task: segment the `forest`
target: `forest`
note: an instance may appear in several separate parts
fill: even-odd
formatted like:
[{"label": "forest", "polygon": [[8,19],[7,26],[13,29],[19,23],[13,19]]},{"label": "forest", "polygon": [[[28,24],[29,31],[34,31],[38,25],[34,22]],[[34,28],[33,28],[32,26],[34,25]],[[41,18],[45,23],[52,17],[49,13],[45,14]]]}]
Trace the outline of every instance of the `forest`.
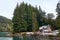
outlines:
[{"label": "forest", "polygon": [[52,30],[59,30],[60,32],[60,6],[59,8],[60,3],[57,3],[56,8],[57,16],[55,20],[54,17],[55,17],[53,13],[48,13],[46,16],[46,12],[42,10],[40,6],[39,7],[35,6],[35,7],[30,4],[29,4],[22,2],[19,6],[17,2],[17,4],[15,10],[14,8],[13,16],[12,20],[9,19],[2,16],[0,16],[0,32],[5,31],[10,31],[14,33],[21,32],[35,32],[39,30],[39,26],[40,27],[44,25],[48,25],[48,24],[52,26]]},{"label": "forest", "polygon": [[39,5],[39,9],[37,6],[35,7],[30,4],[29,4],[22,2],[19,6],[17,2],[17,4],[15,9],[14,10],[13,16],[14,15],[12,19],[13,27],[13,31],[14,33],[19,32],[31,32],[35,31],[35,32],[39,30],[39,26],[40,27],[44,25],[49,25],[47,24],[51,25],[53,30],[60,30],[60,9],[58,5],[60,4],[60,3],[57,3],[56,9],[57,15],[56,19],[52,19],[54,18],[54,14],[52,13],[48,13],[46,16],[46,12],[42,10],[40,6]]},{"label": "forest", "polygon": [[9,19],[5,17],[1,16],[0,17],[0,32],[12,32],[13,28],[12,30],[12,21]]}]

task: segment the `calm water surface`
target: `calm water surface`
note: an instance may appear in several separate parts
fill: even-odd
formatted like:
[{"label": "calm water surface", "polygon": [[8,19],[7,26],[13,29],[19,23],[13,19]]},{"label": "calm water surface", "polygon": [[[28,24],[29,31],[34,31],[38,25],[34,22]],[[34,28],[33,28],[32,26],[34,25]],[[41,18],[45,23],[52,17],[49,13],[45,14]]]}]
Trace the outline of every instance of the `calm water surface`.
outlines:
[{"label": "calm water surface", "polygon": [[26,37],[28,36],[22,37],[14,36],[16,37],[0,37],[0,40],[60,40],[60,37],[50,37],[46,36],[48,37],[44,36],[40,36],[34,37],[35,36],[30,36]]},{"label": "calm water surface", "polygon": [[11,37],[0,37],[0,40],[13,40],[13,38]]}]

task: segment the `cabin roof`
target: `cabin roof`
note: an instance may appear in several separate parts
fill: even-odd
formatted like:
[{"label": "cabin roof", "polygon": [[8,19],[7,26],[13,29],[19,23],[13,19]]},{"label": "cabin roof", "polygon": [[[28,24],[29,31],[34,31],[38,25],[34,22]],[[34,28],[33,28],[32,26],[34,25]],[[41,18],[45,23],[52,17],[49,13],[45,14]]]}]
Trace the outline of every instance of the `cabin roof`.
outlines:
[{"label": "cabin roof", "polygon": [[44,28],[45,30],[47,27],[51,27],[48,25],[43,26],[39,27],[40,30]]}]

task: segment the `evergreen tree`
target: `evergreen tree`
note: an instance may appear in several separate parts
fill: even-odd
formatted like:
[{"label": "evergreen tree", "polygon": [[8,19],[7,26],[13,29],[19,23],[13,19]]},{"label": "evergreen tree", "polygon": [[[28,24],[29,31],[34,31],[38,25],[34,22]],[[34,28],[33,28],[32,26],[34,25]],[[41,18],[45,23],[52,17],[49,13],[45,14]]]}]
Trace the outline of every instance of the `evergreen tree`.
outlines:
[{"label": "evergreen tree", "polygon": [[18,24],[19,20],[18,22],[19,19],[18,16],[19,18],[18,14],[19,10],[18,9],[18,3],[15,10],[14,9],[14,14],[12,15],[14,15],[12,20],[13,24],[13,32],[18,32],[19,29]]},{"label": "evergreen tree", "polygon": [[23,4],[22,2],[20,6],[18,6],[18,3],[16,9],[14,11],[14,15],[12,20],[13,24],[13,28],[14,30],[12,31],[16,32],[27,31],[27,23],[24,18],[25,8],[25,6],[24,1]]},{"label": "evergreen tree", "polygon": [[[19,5],[17,4],[17,7],[15,8],[15,10],[14,10],[14,14],[13,14],[14,15],[12,21],[13,22],[13,28],[14,30],[13,31],[14,31],[14,34],[15,32],[23,32],[23,31],[26,32],[26,31],[37,31],[38,30],[38,25],[40,24],[38,22],[40,22],[42,18],[41,17],[43,17],[43,15],[42,14],[46,13],[41,10],[38,10],[38,8],[36,7],[31,6],[30,4],[29,5],[26,4],[24,2]],[[42,12],[39,13],[39,11],[42,11]],[[43,13],[41,14],[41,13]],[[42,16],[41,15],[42,15]]]},{"label": "evergreen tree", "polygon": [[40,6],[39,5],[39,9],[37,13],[37,18],[39,26],[39,27],[45,24],[45,14],[47,14],[43,11],[42,10]]},{"label": "evergreen tree", "polygon": [[57,5],[56,11],[58,14],[57,18],[56,19],[56,25],[59,30],[60,28],[60,2],[58,2]]},{"label": "evergreen tree", "polygon": [[36,17],[36,13],[34,11],[32,14],[32,31],[34,32],[38,31],[38,23]]}]

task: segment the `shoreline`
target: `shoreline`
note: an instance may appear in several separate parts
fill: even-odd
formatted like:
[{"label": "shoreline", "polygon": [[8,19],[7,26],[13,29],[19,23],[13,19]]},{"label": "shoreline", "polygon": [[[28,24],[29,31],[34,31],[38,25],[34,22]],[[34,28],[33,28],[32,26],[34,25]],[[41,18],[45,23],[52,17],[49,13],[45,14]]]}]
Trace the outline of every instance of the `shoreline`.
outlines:
[{"label": "shoreline", "polygon": [[0,35],[0,37],[8,37],[19,36],[45,36],[56,37],[60,37],[60,35],[34,35],[36,34],[32,35],[22,34],[23,35],[19,34],[8,34],[6,35]]}]

